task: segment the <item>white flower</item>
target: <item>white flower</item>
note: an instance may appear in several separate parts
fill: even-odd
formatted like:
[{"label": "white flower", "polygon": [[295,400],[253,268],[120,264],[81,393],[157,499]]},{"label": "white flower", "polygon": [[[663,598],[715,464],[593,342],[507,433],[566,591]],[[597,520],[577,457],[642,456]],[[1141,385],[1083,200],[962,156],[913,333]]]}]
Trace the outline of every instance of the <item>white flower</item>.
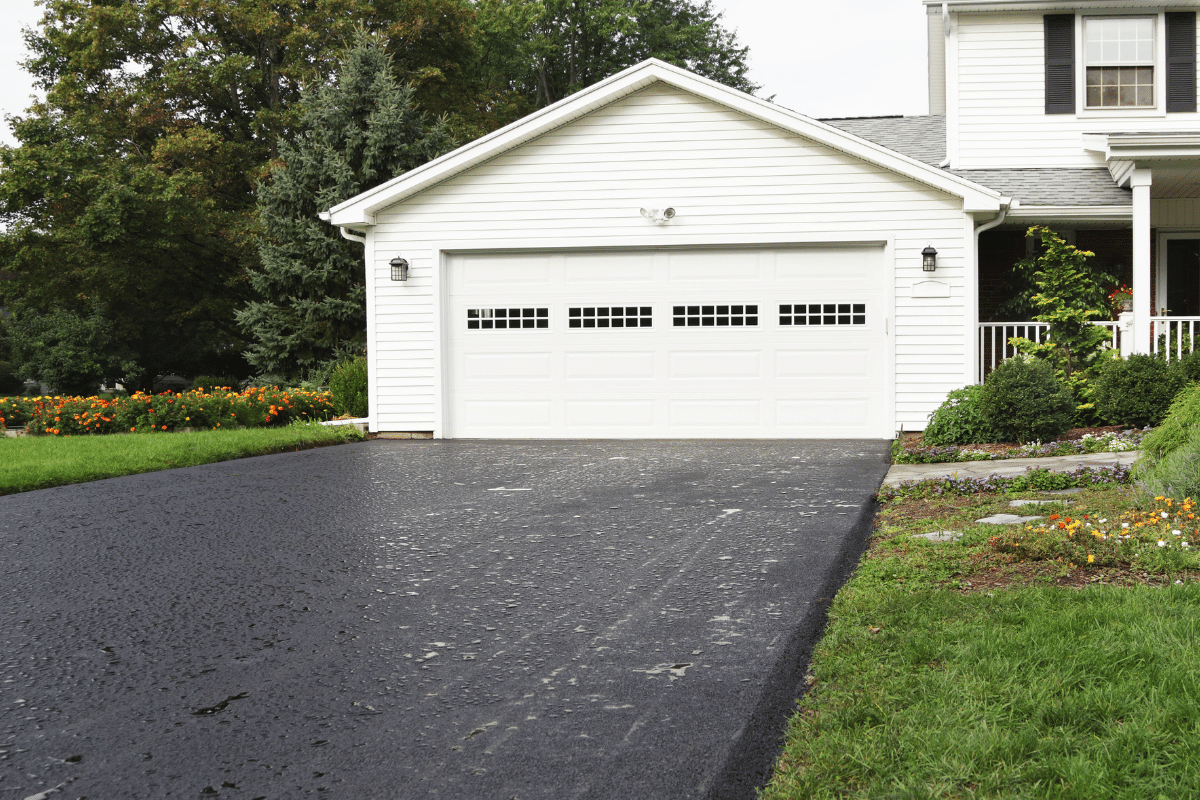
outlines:
[{"label": "white flower", "polygon": [[1099,523],[1106,523],[1107,521],[1106,517],[1101,519],[1099,519]]},{"label": "white flower", "polygon": [[1161,517],[1165,519],[1168,518],[1168,513],[1166,512],[1161,512]]},{"label": "white flower", "polygon": [[1189,548],[1190,546],[1188,542],[1187,541],[1183,541],[1182,543],[1182,547],[1185,548]]},{"label": "white flower", "polygon": [[1122,523],[1122,528],[1126,528],[1126,530],[1129,526],[1129,523],[1125,522],[1127,523]]},{"label": "white flower", "polygon": [[1166,546],[1166,542],[1162,540],[1158,540],[1157,545],[1160,547],[1164,547]]},{"label": "white flower", "polygon": [[1179,536],[1181,535],[1181,531],[1179,530],[1173,530],[1172,533],[1175,536]]}]

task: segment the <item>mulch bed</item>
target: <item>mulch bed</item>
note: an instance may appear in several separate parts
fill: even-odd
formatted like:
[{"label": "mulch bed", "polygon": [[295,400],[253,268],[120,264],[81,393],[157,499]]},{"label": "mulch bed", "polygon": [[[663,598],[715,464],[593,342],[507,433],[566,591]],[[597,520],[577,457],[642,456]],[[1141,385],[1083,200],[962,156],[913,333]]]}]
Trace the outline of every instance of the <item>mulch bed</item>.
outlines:
[{"label": "mulch bed", "polygon": [[[1093,427],[1073,428],[1058,437],[1058,441],[1068,441],[1081,439],[1086,435],[1095,435],[1118,432],[1128,430],[1128,426],[1101,426]],[[995,443],[963,445],[962,448],[983,452],[1002,454],[1020,446],[1017,442],[998,442]],[[905,449],[911,449],[923,447],[923,432],[907,432],[902,434],[902,443]]]}]

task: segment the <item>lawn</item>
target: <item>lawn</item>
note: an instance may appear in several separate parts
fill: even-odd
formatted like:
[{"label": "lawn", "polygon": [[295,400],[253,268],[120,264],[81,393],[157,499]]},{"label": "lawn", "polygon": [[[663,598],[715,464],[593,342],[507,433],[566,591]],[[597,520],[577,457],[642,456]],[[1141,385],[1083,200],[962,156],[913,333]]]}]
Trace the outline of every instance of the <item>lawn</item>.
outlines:
[{"label": "lawn", "polygon": [[[1074,495],[1017,494],[1055,500],[1058,504],[1022,511],[1046,517],[1032,527],[980,525],[974,521],[991,513],[1016,511],[1003,494],[891,501],[881,509],[872,543],[859,569],[831,605],[829,626],[810,666],[809,689],[790,725],[785,749],[763,798],[1147,798],[1200,796],[1200,557],[1183,541],[1200,536],[1194,509],[1141,497],[1129,486],[1091,488]],[[961,531],[960,540],[933,544],[912,536],[937,530]]]},{"label": "lawn", "polygon": [[0,437],[0,495],[106,478],[209,463],[259,455],[285,452],[364,440],[362,434],[352,426],[323,426],[316,423],[297,423],[280,427],[169,433],[145,433],[121,435],[55,437],[47,436],[11,438]]}]

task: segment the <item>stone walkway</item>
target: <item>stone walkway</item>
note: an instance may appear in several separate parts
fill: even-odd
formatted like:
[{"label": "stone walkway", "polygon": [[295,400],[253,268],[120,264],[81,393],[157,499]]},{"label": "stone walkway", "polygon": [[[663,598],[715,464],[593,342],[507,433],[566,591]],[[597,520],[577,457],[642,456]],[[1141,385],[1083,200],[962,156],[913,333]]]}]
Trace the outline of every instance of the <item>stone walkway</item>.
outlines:
[{"label": "stone walkway", "polygon": [[1138,459],[1140,451],[1127,451],[1118,453],[1100,453],[1038,458],[1023,458],[988,461],[960,462],[932,464],[902,464],[892,465],[883,481],[884,485],[896,485],[908,481],[956,476],[960,478],[986,478],[990,476],[1010,477],[1025,473],[1028,468],[1037,468],[1066,473],[1080,467],[1099,467],[1117,464],[1128,466]]}]

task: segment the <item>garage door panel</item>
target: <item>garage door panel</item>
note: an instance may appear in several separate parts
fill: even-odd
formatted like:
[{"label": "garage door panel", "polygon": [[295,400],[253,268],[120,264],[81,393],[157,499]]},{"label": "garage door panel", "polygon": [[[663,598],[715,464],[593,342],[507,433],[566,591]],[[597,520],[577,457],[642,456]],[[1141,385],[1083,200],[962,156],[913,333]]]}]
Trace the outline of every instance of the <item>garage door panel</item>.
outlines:
[{"label": "garage door panel", "polygon": [[549,352],[539,352],[527,353],[507,351],[487,352],[467,353],[462,356],[462,378],[467,382],[484,380],[489,381],[502,381],[547,380],[552,377],[552,368],[553,354]]},{"label": "garage door panel", "polygon": [[707,397],[696,399],[672,399],[668,403],[669,426],[680,429],[711,428],[759,428],[762,424],[762,401],[754,399],[726,399],[718,397]]},{"label": "garage door panel", "polygon": [[[539,253],[503,257],[456,255],[449,261],[447,435],[461,437],[887,437],[888,386],[884,318],[888,293],[881,246],[849,248],[659,250],[639,252]],[[467,329],[470,319],[482,324],[489,309],[534,309],[548,323],[541,329]],[[866,305],[854,319],[825,324],[826,303]],[[702,324],[706,306],[714,306],[712,325],[687,325],[693,305]],[[814,304],[821,305],[820,324],[807,313]],[[741,306],[742,326],[733,326],[734,306]],[[675,309],[682,307],[685,325],[674,325]],[[728,325],[717,325],[721,305]],[[504,285],[489,283],[502,272]],[[802,322],[796,304],[806,305]]]},{"label": "garage door panel", "polygon": [[459,405],[462,419],[469,420],[469,425],[483,429],[499,429],[519,431],[539,430],[546,433],[553,429],[552,404],[550,400],[530,399],[526,400],[514,399],[485,398],[476,400],[463,400]]},{"label": "garage door panel", "polygon": [[652,400],[567,400],[564,405],[566,426],[576,429],[599,428],[612,431],[619,431],[625,429],[638,429],[651,432],[656,426],[656,402]]},{"label": "garage door panel", "polygon": [[565,379],[570,380],[649,380],[655,377],[656,352],[652,351],[616,351],[611,350],[600,352],[565,352]]},{"label": "garage door panel", "polygon": [[824,346],[815,343],[812,349],[778,351],[775,355],[775,377],[786,380],[809,380],[829,378],[841,381],[857,379],[868,380],[879,375],[880,366],[872,349],[868,347],[853,348]]},{"label": "garage door panel", "polygon": [[861,430],[866,437],[873,428],[872,409],[874,399],[868,395],[859,397],[798,398],[775,401],[776,426],[790,431],[817,430],[832,427]]},{"label": "garage door panel", "polygon": [[756,379],[761,377],[762,352],[755,350],[712,350],[670,351],[668,375],[672,380],[699,380],[714,381]]}]

